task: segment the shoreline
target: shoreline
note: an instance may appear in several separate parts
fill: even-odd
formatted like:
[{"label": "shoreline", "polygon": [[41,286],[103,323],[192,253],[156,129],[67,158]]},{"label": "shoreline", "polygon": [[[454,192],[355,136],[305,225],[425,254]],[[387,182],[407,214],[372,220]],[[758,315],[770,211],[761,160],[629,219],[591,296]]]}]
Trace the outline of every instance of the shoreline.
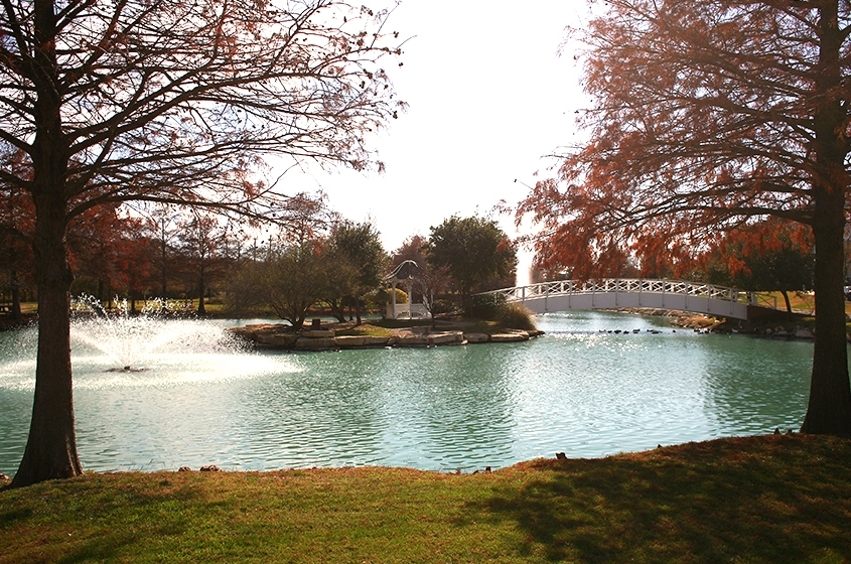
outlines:
[{"label": "shoreline", "polygon": [[[439,346],[460,346],[469,344],[522,342],[545,334],[539,330],[506,329],[498,332],[488,333],[477,331],[465,331],[456,324],[449,324],[442,330],[424,326],[412,326],[389,329],[379,327],[366,323],[359,326],[351,326],[343,324],[294,331],[291,325],[279,323],[262,323],[226,328],[228,333],[238,336],[258,348],[275,350],[322,351],[364,348],[429,348]],[[364,334],[352,334],[354,329],[359,329]]]},{"label": "shoreline", "polygon": [[[523,336],[524,330],[509,329],[499,333],[488,333],[465,330],[470,324],[442,321],[440,323],[446,330],[431,330],[425,326],[411,326],[386,330],[391,333],[386,341],[382,337],[366,339],[362,342],[353,338],[360,335],[336,335],[336,327],[333,338],[340,340],[335,342],[311,342],[316,350],[332,350],[363,347],[415,347],[524,341],[544,334],[541,330],[526,330],[527,336]],[[659,308],[609,308],[597,310],[629,314],[671,318],[671,326],[707,333],[740,334],[787,340],[814,340],[813,316],[794,312],[789,319],[756,322],[732,320],[678,310]],[[240,328],[231,328],[227,330],[246,338],[259,348],[286,349],[297,349],[292,336],[296,334],[287,323],[264,323],[256,325],[256,332],[263,337],[255,338],[245,334]],[[26,314],[21,324],[17,324],[4,316],[0,316],[0,331],[12,331],[30,326],[38,320],[36,314]],[[336,323],[332,325],[347,327],[343,331],[351,330],[348,323]],[[463,333],[462,337],[445,335],[454,331]],[[315,335],[311,338],[331,338],[328,334]],[[306,340],[304,350],[311,350]],[[851,332],[847,338],[851,344]],[[212,314],[210,318],[220,317]]]},{"label": "shoreline", "polygon": [[[610,311],[622,313],[667,317],[674,318],[671,324],[679,328],[690,329],[700,333],[739,334],[776,339],[810,341],[815,340],[815,333],[811,316],[793,313],[788,320],[763,321],[757,322],[734,320],[678,310],[651,308],[614,308],[600,311]],[[851,334],[846,337],[851,343]]]}]

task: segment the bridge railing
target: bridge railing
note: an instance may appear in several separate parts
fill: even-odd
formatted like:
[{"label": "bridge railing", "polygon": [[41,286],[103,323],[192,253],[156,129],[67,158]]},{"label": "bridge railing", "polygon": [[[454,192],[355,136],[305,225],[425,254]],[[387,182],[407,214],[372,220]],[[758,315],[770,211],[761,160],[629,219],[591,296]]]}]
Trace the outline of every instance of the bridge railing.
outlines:
[{"label": "bridge railing", "polygon": [[694,296],[777,309],[777,298],[767,294],[743,291],[738,289],[702,283],[674,280],[640,279],[603,279],[585,281],[567,280],[549,281],[525,286],[496,290],[482,293],[483,295],[492,294],[504,295],[509,302],[523,301],[527,299],[545,296],[569,294],[626,292],[633,293],[667,293]]},{"label": "bridge railing", "polygon": [[754,296],[753,301],[750,305],[772,309],[778,309],[778,300],[777,296],[770,293],[764,292],[754,292],[753,295]]}]

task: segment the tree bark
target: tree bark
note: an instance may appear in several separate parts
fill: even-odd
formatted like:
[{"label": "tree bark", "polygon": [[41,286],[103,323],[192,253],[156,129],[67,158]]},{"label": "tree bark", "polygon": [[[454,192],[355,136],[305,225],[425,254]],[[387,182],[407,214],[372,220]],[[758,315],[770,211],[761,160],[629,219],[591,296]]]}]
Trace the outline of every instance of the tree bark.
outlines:
[{"label": "tree bark", "polygon": [[838,26],[838,1],[823,2],[819,12],[820,44],[819,74],[816,83],[816,92],[821,94],[814,116],[816,175],[812,190],[814,205],[812,224],[816,248],[814,279],[816,310],[816,336],[810,394],[807,412],[801,432],[851,436],[851,385],[849,379],[845,325],[844,263],[845,192],[849,186],[844,164],[846,153],[844,137],[836,133],[844,130],[846,116],[841,101],[837,97],[842,85],[840,53],[843,38]]},{"label": "tree bark", "polygon": [[815,190],[818,192],[815,218],[813,226],[817,249],[815,268],[816,335],[809,402],[805,419],[801,431],[807,433],[851,436],[851,385],[849,381],[845,316],[845,297],[843,292],[844,270],[844,196],[842,191]]},{"label": "tree bark", "polygon": [[83,472],[77,453],[74,418],[70,353],[70,286],[72,277],[68,262],[64,235],[65,231],[64,204],[53,197],[53,205],[45,203],[51,210],[40,210],[36,227],[34,248],[36,261],[35,269],[38,292],[38,308],[39,322],[36,378],[31,425],[23,457],[12,483],[13,487],[25,486],[50,479],[73,477]]},{"label": "tree bark", "polygon": [[36,131],[31,154],[33,162],[32,197],[37,212],[33,239],[34,273],[38,290],[39,326],[36,377],[31,425],[22,461],[12,483],[15,488],[50,479],[73,477],[83,472],[77,455],[72,392],[72,374],[70,356],[70,288],[72,276],[69,264],[66,237],[68,218],[65,184],[69,158],[67,144],[62,129],[61,106],[62,102],[56,75],[56,20],[53,3],[49,0],[35,0],[34,7],[35,50],[31,70],[38,98],[34,104]]}]

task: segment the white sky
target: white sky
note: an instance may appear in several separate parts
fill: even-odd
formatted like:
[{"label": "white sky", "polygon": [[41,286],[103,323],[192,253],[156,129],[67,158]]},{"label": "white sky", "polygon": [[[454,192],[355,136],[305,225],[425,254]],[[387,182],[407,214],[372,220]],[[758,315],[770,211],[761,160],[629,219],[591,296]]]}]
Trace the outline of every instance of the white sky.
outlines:
[{"label": "white sky", "polygon": [[[366,175],[349,171],[318,173],[302,179],[289,179],[294,191],[311,191],[321,188],[328,194],[330,206],[348,219],[359,222],[370,219],[381,233],[385,249],[392,253],[408,236],[418,234],[428,237],[429,229],[455,213],[465,217],[475,214],[486,215],[502,199],[515,204],[535,181],[535,171],[546,177],[553,161],[542,157],[575,140],[575,110],[587,106],[579,84],[579,70],[569,48],[559,57],[567,25],[576,25],[587,12],[586,3],[576,0],[527,0],[523,3],[491,2],[483,0],[403,0],[392,14],[386,29],[411,38],[404,47],[403,68],[387,68],[399,97],[410,105],[409,110],[391,123],[390,128],[369,141],[388,168],[383,175]],[[499,219],[508,234],[516,234],[509,218]]]}]

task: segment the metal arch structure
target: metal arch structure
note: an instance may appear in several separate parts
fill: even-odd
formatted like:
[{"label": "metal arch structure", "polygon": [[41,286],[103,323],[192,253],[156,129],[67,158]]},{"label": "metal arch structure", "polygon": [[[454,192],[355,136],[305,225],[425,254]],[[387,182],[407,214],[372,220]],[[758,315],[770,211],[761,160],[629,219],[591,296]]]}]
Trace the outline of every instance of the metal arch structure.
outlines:
[{"label": "metal arch structure", "polygon": [[686,311],[743,320],[748,320],[748,309],[755,306],[776,308],[776,299],[773,306],[760,294],[710,284],[673,280],[633,279],[605,279],[584,281],[568,280],[553,281],[486,292],[479,295],[497,294],[505,296],[508,303],[520,303],[534,313],[541,313],[576,310],[631,308],[657,308]]}]

